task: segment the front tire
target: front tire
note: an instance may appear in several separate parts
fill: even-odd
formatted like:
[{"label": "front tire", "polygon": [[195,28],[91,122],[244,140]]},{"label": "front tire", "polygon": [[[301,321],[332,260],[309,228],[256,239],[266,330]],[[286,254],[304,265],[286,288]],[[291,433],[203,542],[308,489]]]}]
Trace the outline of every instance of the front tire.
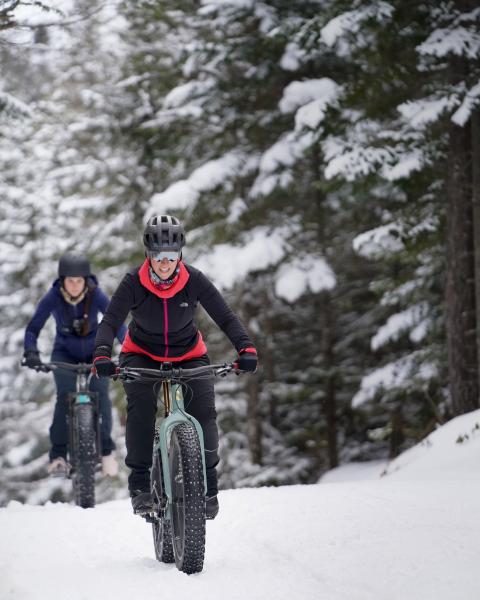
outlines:
[{"label": "front tire", "polygon": [[167,563],[171,563],[175,562],[172,543],[171,525],[170,521],[164,518],[164,510],[166,506],[166,498],[164,490],[163,473],[160,450],[155,448],[153,455],[151,475],[151,492],[155,507],[156,518],[152,525],[153,536],[156,559],[161,562]]},{"label": "front tire", "polygon": [[189,423],[181,423],[174,428],[171,437],[169,456],[172,493],[172,533],[173,547],[176,565],[178,569],[188,574],[196,573],[202,571],[203,567],[205,548],[205,495],[203,466],[200,442],[195,427]]},{"label": "front tire", "polygon": [[92,404],[83,404],[73,406],[74,421],[73,426],[73,468],[72,479],[75,503],[82,508],[90,508],[95,506],[95,481],[94,477],[97,460],[96,439],[96,428],[93,408]]}]

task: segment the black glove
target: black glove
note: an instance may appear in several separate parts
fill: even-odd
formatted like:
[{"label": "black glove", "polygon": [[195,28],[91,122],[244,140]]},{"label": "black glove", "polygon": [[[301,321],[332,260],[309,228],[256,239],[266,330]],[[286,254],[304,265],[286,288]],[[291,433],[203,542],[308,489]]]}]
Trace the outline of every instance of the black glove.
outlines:
[{"label": "black glove", "polygon": [[102,378],[109,377],[116,374],[117,370],[117,366],[110,358],[106,357],[99,357],[94,359],[92,371],[98,378]]},{"label": "black glove", "polygon": [[23,364],[32,369],[38,370],[43,364],[40,357],[38,350],[29,349],[24,352],[24,359]]},{"label": "black glove", "polygon": [[254,372],[257,370],[258,360],[256,351],[252,350],[246,351],[240,351],[240,355],[234,364],[237,369],[241,371],[250,372]]}]

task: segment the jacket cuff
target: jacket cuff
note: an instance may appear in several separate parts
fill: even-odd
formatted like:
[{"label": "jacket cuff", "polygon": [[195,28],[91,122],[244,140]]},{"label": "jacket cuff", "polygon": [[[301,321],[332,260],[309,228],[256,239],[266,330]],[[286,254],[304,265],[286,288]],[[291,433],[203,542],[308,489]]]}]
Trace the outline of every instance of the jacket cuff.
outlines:
[{"label": "jacket cuff", "polygon": [[39,352],[37,348],[33,347],[29,348],[24,350],[24,356],[31,355],[39,355]]},{"label": "jacket cuff", "polygon": [[240,355],[244,353],[248,353],[257,354],[257,351],[255,347],[247,347],[239,350],[238,353]]},{"label": "jacket cuff", "polygon": [[94,349],[93,357],[94,361],[98,358],[106,358],[110,359],[111,358],[112,348],[108,346],[100,346]]},{"label": "jacket cuff", "polygon": [[93,359],[93,363],[94,363],[99,360],[104,359],[111,360],[111,357],[109,356],[98,356]]}]

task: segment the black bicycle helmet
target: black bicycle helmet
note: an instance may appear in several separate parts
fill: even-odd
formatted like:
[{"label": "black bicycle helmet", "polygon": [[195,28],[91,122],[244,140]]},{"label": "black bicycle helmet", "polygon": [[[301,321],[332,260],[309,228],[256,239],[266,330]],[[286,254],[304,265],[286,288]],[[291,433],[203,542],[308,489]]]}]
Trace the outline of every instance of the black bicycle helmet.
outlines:
[{"label": "black bicycle helmet", "polygon": [[81,277],[86,278],[91,275],[90,264],[87,258],[83,255],[71,253],[67,253],[60,258],[58,268],[58,274],[60,278],[67,277]]},{"label": "black bicycle helmet", "polygon": [[183,226],[177,218],[167,215],[158,215],[150,217],[144,229],[143,240],[144,245],[148,254],[158,252],[162,250],[167,251],[175,251],[180,253],[185,243],[185,232]]}]

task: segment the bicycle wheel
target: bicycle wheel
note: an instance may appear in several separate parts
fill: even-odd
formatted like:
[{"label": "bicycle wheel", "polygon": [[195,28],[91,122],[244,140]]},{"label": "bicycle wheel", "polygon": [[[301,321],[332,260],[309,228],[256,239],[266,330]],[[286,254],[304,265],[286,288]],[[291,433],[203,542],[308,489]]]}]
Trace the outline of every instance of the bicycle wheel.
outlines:
[{"label": "bicycle wheel", "polygon": [[203,567],[205,547],[205,494],[203,468],[200,443],[195,427],[188,423],[181,423],[174,428],[171,437],[169,457],[172,492],[172,533],[173,547],[176,565],[178,569],[188,574],[200,572]]},{"label": "bicycle wheel", "polygon": [[87,508],[94,507],[95,503],[95,487],[94,476],[97,459],[95,418],[92,404],[87,403],[73,406],[73,440],[71,440],[73,451],[72,455],[73,459],[72,479],[75,503],[82,508]]},{"label": "bicycle wheel", "polygon": [[166,504],[166,498],[164,490],[163,473],[160,450],[154,448],[151,473],[151,490],[155,508],[156,518],[152,525],[155,554],[158,561],[166,563],[171,563],[175,562],[172,543],[171,525],[169,520],[164,519],[163,514]]}]

